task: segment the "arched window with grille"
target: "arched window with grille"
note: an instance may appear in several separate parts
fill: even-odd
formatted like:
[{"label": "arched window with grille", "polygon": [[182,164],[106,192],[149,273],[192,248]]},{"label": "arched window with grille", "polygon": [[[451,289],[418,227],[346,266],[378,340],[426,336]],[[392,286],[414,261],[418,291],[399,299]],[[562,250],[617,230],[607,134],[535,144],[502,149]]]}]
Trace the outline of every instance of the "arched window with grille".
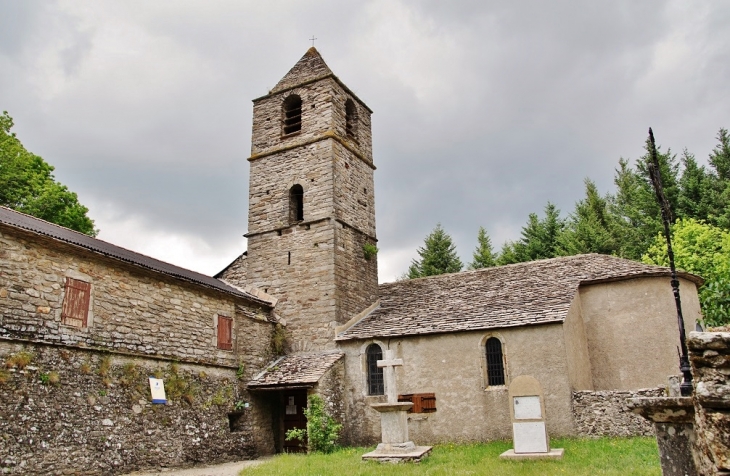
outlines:
[{"label": "arched window with grille", "polygon": [[489,337],[485,343],[487,371],[487,382],[488,386],[501,386],[505,385],[505,377],[504,358],[502,346],[502,342],[497,337]]},{"label": "arched window with grille", "polygon": [[289,96],[284,100],[283,107],[283,136],[301,131],[302,101],[300,96],[294,94]]},{"label": "arched window with grille", "polygon": [[377,344],[372,343],[366,348],[367,366],[367,377],[368,395],[384,395],[384,386],[383,369],[377,366],[377,361],[382,359],[382,348]]},{"label": "arched window with grille", "polygon": [[346,132],[348,137],[356,138],[357,134],[357,107],[352,99],[348,99],[345,104],[346,120]]},{"label": "arched window with grille", "polygon": [[304,193],[302,185],[296,184],[291,187],[290,191],[289,216],[290,222],[302,221],[304,219],[303,212],[303,195]]}]

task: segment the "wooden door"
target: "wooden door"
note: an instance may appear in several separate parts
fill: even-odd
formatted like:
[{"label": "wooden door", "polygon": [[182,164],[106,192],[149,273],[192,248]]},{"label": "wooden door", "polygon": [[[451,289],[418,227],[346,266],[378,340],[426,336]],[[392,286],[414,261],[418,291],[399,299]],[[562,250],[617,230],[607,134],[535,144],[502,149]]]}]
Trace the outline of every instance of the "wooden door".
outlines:
[{"label": "wooden door", "polygon": [[[283,430],[285,435],[288,430],[293,429],[306,429],[306,418],[303,411],[306,406],[307,400],[306,390],[291,390],[283,392],[281,413],[283,416]],[[283,437],[283,452],[302,452],[306,451],[306,441],[296,440],[287,440]]]}]

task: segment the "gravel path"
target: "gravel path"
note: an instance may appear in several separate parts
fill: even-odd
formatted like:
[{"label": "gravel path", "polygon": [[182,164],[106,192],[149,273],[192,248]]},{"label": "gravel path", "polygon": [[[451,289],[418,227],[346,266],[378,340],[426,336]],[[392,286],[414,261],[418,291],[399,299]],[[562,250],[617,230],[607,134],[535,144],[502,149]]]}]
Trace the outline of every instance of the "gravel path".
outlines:
[{"label": "gravel path", "polygon": [[124,476],[237,476],[242,469],[260,464],[268,460],[270,458],[258,458],[260,459],[228,463],[210,466],[199,467],[195,467],[183,469],[166,468],[154,471],[136,472],[130,473]]}]

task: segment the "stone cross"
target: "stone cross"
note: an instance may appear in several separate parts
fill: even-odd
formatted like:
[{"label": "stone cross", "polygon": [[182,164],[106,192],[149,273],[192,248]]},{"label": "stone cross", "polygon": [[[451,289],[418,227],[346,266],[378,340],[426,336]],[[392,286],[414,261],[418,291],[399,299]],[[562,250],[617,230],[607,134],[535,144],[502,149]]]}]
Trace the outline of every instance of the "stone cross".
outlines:
[{"label": "stone cross", "polygon": [[395,371],[395,366],[403,366],[403,359],[394,359],[394,351],[389,349],[385,350],[385,360],[377,360],[377,367],[383,368],[384,378],[387,395],[387,399],[388,403],[397,403],[397,398],[396,380]]}]

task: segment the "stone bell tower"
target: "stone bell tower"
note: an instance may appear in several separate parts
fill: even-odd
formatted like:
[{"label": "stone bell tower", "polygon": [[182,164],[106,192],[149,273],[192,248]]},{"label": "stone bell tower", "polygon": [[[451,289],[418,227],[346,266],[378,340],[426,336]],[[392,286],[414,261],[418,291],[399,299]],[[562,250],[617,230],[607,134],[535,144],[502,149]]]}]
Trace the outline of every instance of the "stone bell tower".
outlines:
[{"label": "stone bell tower", "polygon": [[288,338],[294,351],[334,348],[334,329],[375,302],[377,298],[377,257],[365,251],[376,243],[371,126],[371,110],[333,74],[316,49],[312,47],[267,95],[254,100],[250,182],[246,282],[279,299],[275,312],[286,320]]}]

